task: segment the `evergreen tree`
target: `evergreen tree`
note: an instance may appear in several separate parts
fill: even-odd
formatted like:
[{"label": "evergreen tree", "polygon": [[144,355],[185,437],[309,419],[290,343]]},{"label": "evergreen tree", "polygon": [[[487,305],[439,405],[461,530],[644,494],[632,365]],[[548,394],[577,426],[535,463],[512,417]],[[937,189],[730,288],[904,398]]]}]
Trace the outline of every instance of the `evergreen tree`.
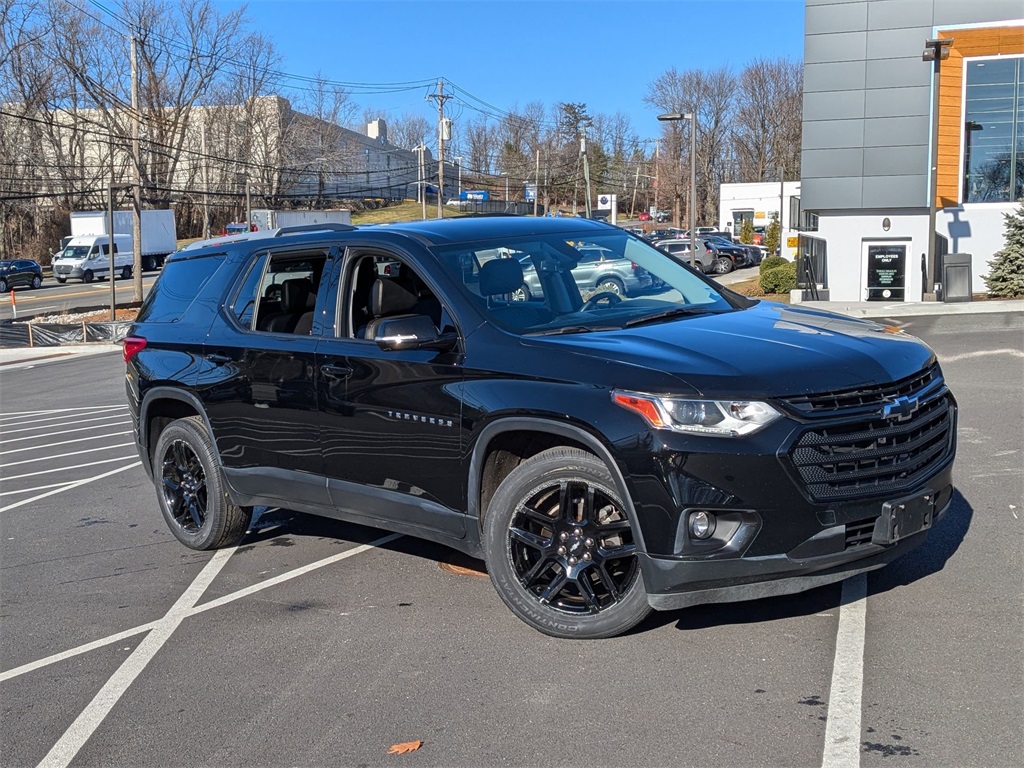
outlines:
[{"label": "evergreen tree", "polygon": [[781,231],[778,214],[773,214],[770,222],[765,232],[763,240],[763,244],[767,249],[769,255],[774,255],[780,244]]},{"label": "evergreen tree", "polygon": [[745,244],[753,244],[755,232],[752,219],[744,218],[741,224],[739,233],[740,241]]},{"label": "evergreen tree", "polygon": [[988,292],[991,297],[1024,297],[1024,202],[1022,202],[1018,210],[1014,213],[1005,214],[1005,247],[994,254],[994,258],[989,263],[990,273],[982,278],[988,286]]}]

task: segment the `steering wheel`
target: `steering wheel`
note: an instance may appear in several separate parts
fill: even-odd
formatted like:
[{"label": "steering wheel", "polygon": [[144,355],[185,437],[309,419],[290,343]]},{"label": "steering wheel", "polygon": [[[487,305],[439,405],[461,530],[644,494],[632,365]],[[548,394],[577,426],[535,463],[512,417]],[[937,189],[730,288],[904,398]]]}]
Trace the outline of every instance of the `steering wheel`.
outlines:
[{"label": "steering wheel", "polygon": [[621,296],[610,291],[604,291],[595,294],[585,301],[581,308],[581,312],[596,308],[602,301],[606,301],[609,307],[613,307],[622,302]]}]

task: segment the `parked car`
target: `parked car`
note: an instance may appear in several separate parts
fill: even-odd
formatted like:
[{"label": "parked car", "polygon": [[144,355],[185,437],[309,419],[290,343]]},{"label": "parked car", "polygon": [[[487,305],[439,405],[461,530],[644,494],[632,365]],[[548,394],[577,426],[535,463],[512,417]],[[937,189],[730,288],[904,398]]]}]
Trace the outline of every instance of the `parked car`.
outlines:
[{"label": "parked car", "polygon": [[678,239],[684,237],[684,231],[677,228],[669,227],[667,228],[660,228],[654,229],[648,234],[648,238],[652,243],[656,243],[661,240],[670,239]]},{"label": "parked car", "polygon": [[[687,264],[691,264],[690,253],[690,239],[667,239],[656,242],[656,247]],[[704,242],[696,239],[695,263],[705,274],[714,272],[716,255],[708,249]]]},{"label": "parked car", "polygon": [[[571,270],[572,277],[579,289],[588,293],[608,293],[618,296],[636,295],[653,286],[650,273],[631,260],[622,258],[610,249],[591,244],[578,244],[575,249],[579,252],[578,262]],[[543,296],[541,280],[535,268],[533,255],[516,254],[523,268],[524,279],[521,288],[511,294],[514,301],[529,301]]]},{"label": "parked car", "polygon": [[28,259],[0,260],[0,293],[5,293],[12,288],[19,286],[24,286],[36,289],[41,287],[43,279],[42,267],[36,261]]},{"label": "parked car", "polygon": [[[138,455],[155,488],[155,505],[176,539],[196,551],[234,545],[247,533],[255,505],[278,506],[425,538],[482,558],[498,595],[519,619],[549,635],[582,639],[614,636],[636,625],[651,611],[796,593],[876,569],[923,543],[951,504],[958,407],[931,348],[893,326],[740,296],[622,230],[580,219],[496,217],[435,220],[245,240],[171,255],[124,341],[127,397]],[[636,264],[664,284],[660,293],[630,298],[604,292],[585,298],[573,275],[580,242]],[[544,298],[525,303],[506,300],[525,281],[520,259],[494,256],[501,251],[531,255],[544,287]],[[397,278],[379,274],[380,260],[400,262]]]},{"label": "parked car", "polygon": [[736,263],[736,267],[747,266],[755,266],[759,265],[762,259],[762,252],[761,247],[734,242],[732,239],[716,235],[705,236],[705,242],[706,242],[724,250],[728,253],[735,253],[737,250],[742,252],[744,256],[741,263]]},{"label": "parked car", "polygon": [[749,266],[747,251],[743,248],[726,242],[704,239],[704,244],[715,255],[715,262],[714,271],[718,274],[726,274],[740,267]]}]

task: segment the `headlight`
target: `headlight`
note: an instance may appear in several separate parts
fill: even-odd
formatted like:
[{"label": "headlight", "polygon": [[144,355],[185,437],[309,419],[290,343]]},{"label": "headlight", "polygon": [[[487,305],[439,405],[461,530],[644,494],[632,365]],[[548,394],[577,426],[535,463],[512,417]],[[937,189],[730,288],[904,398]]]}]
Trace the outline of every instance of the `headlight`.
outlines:
[{"label": "headlight", "polygon": [[753,433],[780,417],[781,413],[766,403],[757,401],[731,400],[706,400],[666,397],[616,390],[612,394],[613,401],[622,407],[640,414],[652,427],[686,433],[728,437],[745,436]]}]

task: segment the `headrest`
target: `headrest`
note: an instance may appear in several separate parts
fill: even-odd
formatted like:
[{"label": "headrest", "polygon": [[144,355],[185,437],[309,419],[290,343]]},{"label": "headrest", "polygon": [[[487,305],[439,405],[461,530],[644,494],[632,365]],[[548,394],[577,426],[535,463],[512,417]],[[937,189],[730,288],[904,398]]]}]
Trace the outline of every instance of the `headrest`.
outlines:
[{"label": "headrest", "polygon": [[293,313],[302,312],[306,310],[307,299],[310,294],[310,283],[308,279],[304,278],[284,280],[281,284],[282,289],[281,308],[284,313]]},{"label": "headrest", "polygon": [[480,292],[485,296],[509,294],[521,288],[523,284],[523,269],[518,260],[513,258],[498,258],[484,263],[480,269],[479,282]]},{"label": "headrest", "polygon": [[371,312],[374,317],[388,316],[410,312],[418,302],[418,297],[390,279],[382,279],[378,278],[372,287],[370,306]]}]

